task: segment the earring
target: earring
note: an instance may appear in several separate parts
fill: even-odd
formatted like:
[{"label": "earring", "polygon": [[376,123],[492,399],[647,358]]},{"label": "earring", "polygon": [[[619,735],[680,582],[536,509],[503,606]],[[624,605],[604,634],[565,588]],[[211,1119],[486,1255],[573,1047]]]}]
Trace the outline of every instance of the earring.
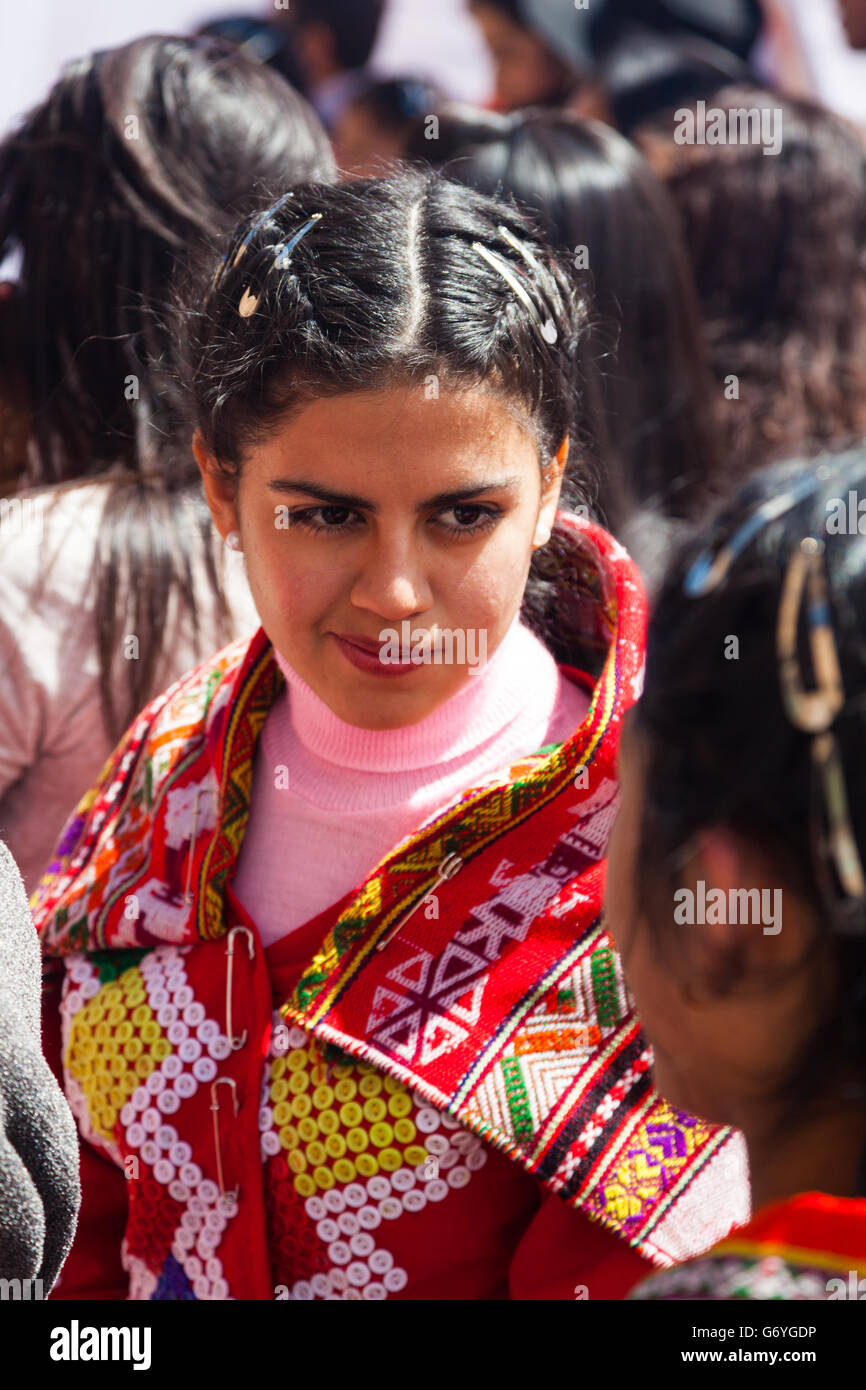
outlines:
[{"label": "earring", "polygon": [[225,544],[231,549],[237,551],[241,551],[240,538],[238,531],[231,531],[225,538]]}]

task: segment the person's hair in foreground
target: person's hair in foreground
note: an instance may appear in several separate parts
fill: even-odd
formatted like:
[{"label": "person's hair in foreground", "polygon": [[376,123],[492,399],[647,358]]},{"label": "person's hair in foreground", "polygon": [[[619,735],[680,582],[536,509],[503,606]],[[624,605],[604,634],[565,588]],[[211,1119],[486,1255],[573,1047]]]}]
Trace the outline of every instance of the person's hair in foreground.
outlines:
[{"label": "person's hair in foreground", "polygon": [[[246,451],[314,400],[408,385],[437,398],[476,387],[489,391],[523,422],[535,441],[544,489],[552,486],[564,445],[572,445],[561,494],[563,507],[586,506],[593,496],[592,461],[580,427],[583,384],[574,370],[585,322],[585,308],[562,267],[520,212],[428,172],[403,170],[386,179],[358,180],[344,186],[299,186],[266,213],[245,220],[215,277],[210,263],[183,294],[178,321],[199,457],[231,496],[239,490]],[[558,651],[556,614],[550,610],[556,558],[546,553],[531,570],[524,600],[530,619]],[[247,568],[259,612],[268,600]]]},{"label": "person's hair in foreground", "polygon": [[[2,304],[5,330],[0,338],[0,380],[22,379],[33,435],[22,486],[45,486],[96,477],[116,468],[104,520],[98,571],[97,618],[105,720],[116,735],[151,694],[159,663],[162,617],[173,590],[197,619],[190,567],[194,539],[180,523],[177,496],[198,486],[198,474],[180,428],[183,416],[165,321],[175,267],[197,248],[217,243],[246,208],[258,205],[289,177],[331,177],[334,165],[325,133],[307,103],[275,72],[220,40],[151,36],[68,64],[51,91],[0,144],[0,258],[17,253],[22,268],[12,296]],[[124,662],[129,697],[123,709],[115,712],[110,676],[128,630],[140,637],[140,660]],[[209,544],[210,520],[202,509],[200,528],[213,585],[217,580]]]},{"label": "person's hair in foreground", "polygon": [[[598,446],[602,464],[599,503],[608,525],[618,534],[636,507],[649,505],[665,515],[698,516],[717,480],[717,453],[694,289],[674,206],[640,152],[609,127],[565,113],[531,110],[507,116],[458,114],[439,120],[448,176],[488,194],[510,197],[530,212],[569,266],[576,284],[592,306],[583,351],[599,372],[603,423]],[[419,157],[425,153],[421,138],[414,147]],[[439,142],[428,142],[427,150],[439,148]]]},{"label": "person's hair in foreground", "polygon": [[676,556],[656,601],[648,637],[645,691],[627,720],[619,755],[624,804],[610,842],[607,912],[645,1028],[656,1049],[656,1083],[673,1104],[742,1129],[749,1145],[755,1207],[812,1189],[846,1198],[866,1194],[866,878],[866,790],[862,773],[866,751],[866,537],[848,508],[866,493],[866,452],[862,450],[805,463],[784,462],[755,475],[726,509]]},{"label": "person's hair in foreground", "polygon": [[[731,112],[773,112],[781,147],[774,153],[758,138],[722,143],[676,143],[673,112],[644,127],[635,135],[677,203],[697,288],[715,387],[715,412],[724,437],[731,479],[743,479],[755,466],[827,447],[843,448],[866,435],[866,152],[861,134],[840,117],[809,102],[750,87],[734,86],[718,91],[711,104],[725,112],[727,131]],[[738,396],[725,387],[736,377]]]}]

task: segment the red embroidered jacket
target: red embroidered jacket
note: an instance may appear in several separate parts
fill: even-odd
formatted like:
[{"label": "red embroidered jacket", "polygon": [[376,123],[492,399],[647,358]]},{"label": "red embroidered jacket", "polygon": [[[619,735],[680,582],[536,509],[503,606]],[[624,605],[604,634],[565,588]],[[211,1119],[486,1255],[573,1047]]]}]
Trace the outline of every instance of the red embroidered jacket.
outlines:
[{"label": "red embroidered jacket", "polygon": [[[527,757],[488,786],[468,790],[393,849],[356,890],[267,953],[229,886],[247,820],[256,737],[283,681],[264,631],[217,654],[144,709],[67,826],[55,863],[33,897],[34,914],[49,964],[48,1021],[60,990],[58,1065],[84,1141],[84,1204],[79,1234],[58,1294],[167,1299],[621,1297],[650,1262],[661,1267],[703,1250],[749,1214],[742,1137],[670,1109],[651,1088],[649,1049],[632,1012],[619,962],[600,920],[604,848],[616,807],[615,756],[621,717],[641,689],[645,615],[640,577],[612,537],[577,517],[560,513],[553,543],[559,549],[558,636],[593,697],[586,719],[567,742]],[[582,676],[595,652],[598,679]]]}]

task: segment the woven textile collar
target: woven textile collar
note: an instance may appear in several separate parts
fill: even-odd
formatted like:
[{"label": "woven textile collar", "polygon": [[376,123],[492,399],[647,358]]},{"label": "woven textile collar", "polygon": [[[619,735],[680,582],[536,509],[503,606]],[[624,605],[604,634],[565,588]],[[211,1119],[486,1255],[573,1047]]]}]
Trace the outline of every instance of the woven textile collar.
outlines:
[{"label": "woven textile collar", "polygon": [[[607,533],[576,517],[560,514],[555,536],[571,567],[558,612],[571,615],[575,635],[556,631],[575,666],[589,667],[593,647],[602,655],[587,717],[566,743],[523,759],[492,784],[469,790],[388,853],[337,916],[281,1014],[338,1052],[360,1057],[409,1086],[514,1159],[552,1190],[662,1265],[697,1253],[749,1214],[744,1153],[741,1138],[670,1109],[651,1088],[651,1054],[632,1010],[618,957],[601,921],[605,848],[617,803],[615,760],[622,715],[641,693],[646,609],[639,577],[627,555]],[[224,887],[234,871],[249,811],[255,745],[264,720],[285,683],[262,630],[250,643],[234,644],[176,684],[142,712],[66,828],[56,864],[39,885],[32,906],[46,955],[211,943],[227,931]],[[456,855],[457,875],[440,881],[443,862]]]},{"label": "woven textile collar", "polygon": [[[234,870],[249,815],[254,749],[265,718],[285,684],[266,634],[260,629],[251,642],[235,642],[179,681],[145,708],[106,763],[96,786],[86,794],[65,827],[55,858],[30,900],[46,954],[215,939],[224,933],[224,887]],[[602,742],[639,692],[642,671],[645,616],[641,582],[627,554],[607,533],[579,518],[560,512],[556,537],[579,557],[592,553],[605,581],[592,603],[579,595],[572,600],[592,644],[607,640],[610,649],[586,719],[566,744],[516,763],[498,784],[467,792],[393,851],[361,886],[301,983],[299,997],[311,1001],[324,984],[325,960],[341,959],[375,912],[384,933],[404,905],[429,888],[444,851],[470,859],[508,830],[522,824],[569,789],[579,768],[591,765]]]}]

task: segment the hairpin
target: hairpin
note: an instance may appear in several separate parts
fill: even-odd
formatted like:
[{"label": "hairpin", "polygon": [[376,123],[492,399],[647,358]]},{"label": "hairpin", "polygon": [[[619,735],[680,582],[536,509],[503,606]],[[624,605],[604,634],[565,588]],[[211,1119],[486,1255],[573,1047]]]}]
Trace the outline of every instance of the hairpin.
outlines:
[{"label": "hairpin", "polygon": [[734,533],[715,555],[708,549],[703,550],[691,565],[684,578],[683,587],[687,596],[693,598],[703,597],[717,587],[726,576],[731,565],[765,525],[778,518],[815,490],[830,474],[826,465],[821,465],[814,473],[810,473],[786,492],[762,504]]},{"label": "hairpin", "polygon": [[[499,224],[498,231],[506,241],[523,259],[536,276],[540,278],[544,273],[544,268],[541,263],[525,243],[521,241],[504,225]],[[554,343],[557,341],[557,331],[553,319],[548,317],[541,329],[546,342]]]},{"label": "hairpin", "polygon": [[[268,219],[274,215],[290,198],[294,197],[294,191],[289,191],[282,196],[264,212],[260,215],[242,241],[232,261],[233,268],[237,266],[245,253],[252,239]],[[211,289],[215,289],[228,264],[232,253],[231,249],[219,265],[211,283]]]},{"label": "hairpin", "polygon": [[[829,832],[827,839],[840,884],[849,899],[862,900],[866,895],[866,877],[853,829],[839,748],[831,727],[846,701],[828,601],[823,541],[806,536],[792,554],[785,574],[777,621],[777,649],[780,683],[784,706],[791,723],[801,731],[812,734],[812,762],[821,779]],[[802,683],[797,647],[799,619],[804,593],[808,595],[806,608],[810,657],[818,687],[808,692]]]},{"label": "hairpin", "polygon": [[322,219],[323,213],[316,213],[296,232],[288,242],[280,245],[275,250],[275,257],[271,268],[283,269],[287,268],[290,262],[292,253],[304,236],[312,229],[316,222]]},{"label": "hairpin", "polygon": [[491,251],[479,242],[474,240],[472,247],[505,281],[526,307],[545,342],[553,345],[557,340],[557,330],[552,318],[543,321],[537,308],[527,291],[507,263],[496,253]]},{"label": "hairpin", "polygon": [[[302,239],[316,224],[323,217],[323,213],[316,213],[292,236],[288,242],[282,243],[275,248],[274,258],[269,270],[276,268],[283,269],[287,268],[291,260],[292,253]],[[238,312],[242,318],[249,318],[256,310],[262,294],[254,295],[248,286],[244,291],[238,306]]]}]

